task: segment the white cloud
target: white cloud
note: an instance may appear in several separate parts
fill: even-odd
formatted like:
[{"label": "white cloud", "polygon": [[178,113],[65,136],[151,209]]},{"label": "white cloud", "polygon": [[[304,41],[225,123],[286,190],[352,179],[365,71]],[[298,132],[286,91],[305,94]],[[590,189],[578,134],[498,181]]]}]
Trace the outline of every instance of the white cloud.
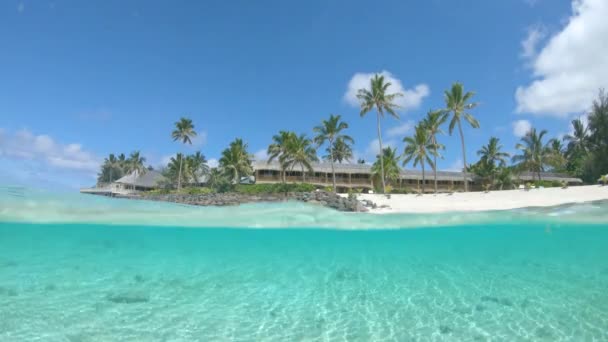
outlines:
[{"label": "white cloud", "polygon": [[171,158],[175,158],[176,156],[176,154],[172,154],[170,155],[166,155],[161,157],[160,162],[160,166],[165,167],[171,162]]},{"label": "white cloud", "polygon": [[213,158],[212,158],[210,159],[209,159],[207,163],[210,168],[215,168],[219,166],[219,163],[217,159]]},{"label": "white cloud", "polygon": [[265,149],[260,149],[254,153],[254,160],[259,161],[266,161],[268,158],[267,150]]},{"label": "white cloud", "polygon": [[191,147],[195,148],[196,149],[201,147],[205,145],[207,141],[207,132],[205,131],[201,131],[199,132],[198,132],[197,136],[192,139],[192,143]]},{"label": "white cloud", "polygon": [[399,125],[391,128],[387,130],[387,136],[390,137],[396,137],[403,138],[407,133],[411,131],[415,124],[414,122],[410,120]]},{"label": "white cloud", "polygon": [[[404,96],[395,99],[395,103],[401,107],[400,110],[405,111],[418,108],[420,105],[424,97],[428,96],[430,92],[428,85],[424,84],[419,84],[410,89],[405,89],[401,81],[393,76],[389,71],[383,71],[379,73],[384,76],[386,82],[390,82],[391,85],[388,89],[388,93],[394,93],[401,92]],[[359,107],[360,103],[356,96],[360,88],[369,89],[370,79],[377,73],[355,73],[348,84],[346,93],[344,95],[344,100],[350,105],[354,107]]]},{"label": "white cloud", "polygon": [[531,123],[527,120],[517,120],[512,123],[513,130],[513,134],[517,137],[519,138],[523,137],[530,131],[532,127]]},{"label": "white cloud", "polygon": [[63,169],[93,173],[98,171],[100,163],[100,159],[90,152],[83,150],[80,144],[69,144],[65,145],[55,142],[49,135],[35,135],[27,130],[20,130],[11,135],[3,131],[0,135],[0,157],[12,160],[29,160],[43,163],[48,166]]},{"label": "white cloud", "polygon": [[458,172],[462,172],[463,170],[464,165],[462,160],[460,159],[458,159],[453,162],[450,165],[446,170],[447,171]]},{"label": "white cloud", "polygon": [[541,1],[539,0],[523,0],[528,6],[533,7],[537,5],[535,4],[539,4],[537,3]]},{"label": "white cloud", "polygon": [[[379,147],[379,140],[377,139],[372,139],[374,140],[370,141],[365,150],[364,156],[366,161],[375,161],[377,156],[378,155],[380,150]],[[383,140],[383,148],[389,147],[394,148],[398,145],[396,141],[392,139],[387,139],[389,140]]]},{"label": "white cloud", "polygon": [[528,34],[526,38],[521,42],[522,49],[521,56],[526,59],[530,60],[535,58],[537,55],[537,50],[538,44],[547,36],[546,29],[541,25],[536,25],[528,29]]},{"label": "white cloud", "polygon": [[608,88],[608,46],[605,42],[608,35],[608,0],[573,0],[572,7],[573,13],[562,30],[553,35],[537,55],[532,58],[531,65],[535,79],[530,85],[518,87],[515,94],[517,105],[517,112],[560,117],[565,117],[572,113],[581,112],[589,108],[599,88]]}]

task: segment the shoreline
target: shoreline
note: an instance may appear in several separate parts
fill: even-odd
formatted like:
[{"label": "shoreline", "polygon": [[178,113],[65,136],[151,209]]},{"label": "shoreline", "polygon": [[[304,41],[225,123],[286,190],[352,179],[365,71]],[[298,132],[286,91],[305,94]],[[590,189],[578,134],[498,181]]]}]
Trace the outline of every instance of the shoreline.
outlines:
[{"label": "shoreline", "polygon": [[391,194],[389,198],[381,194],[358,194],[356,198],[360,201],[369,200],[376,204],[377,208],[369,210],[369,213],[376,214],[406,213],[411,214],[426,214],[439,213],[496,211],[529,208],[553,207],[563,205],[608,200],[608,186],[592,185],[574,186],[566,189],[554,188],[532,189],[528,191],[519,189],[515,190],[496,190],[488,192],[475,192],[447,194],[443,193],[418,195],[414,194]]}]

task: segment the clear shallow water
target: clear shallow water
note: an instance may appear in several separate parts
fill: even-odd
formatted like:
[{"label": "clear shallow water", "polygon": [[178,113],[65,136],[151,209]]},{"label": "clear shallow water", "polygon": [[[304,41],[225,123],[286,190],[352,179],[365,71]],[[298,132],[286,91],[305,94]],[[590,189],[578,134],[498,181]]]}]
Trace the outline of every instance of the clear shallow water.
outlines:
[{"label": "clear shallow water", "polygon": [[[28,217],[38,217],[39,221],[52,221],[40,214],[54,212],[44,205],[53,202],[77,213],[66,223],[10,222],[6,204],[19,209],[24,197],[0,203],[0,341],[211,341],[289,340],[410,341],[440,340],[451,341],[523,340],[536,341],[608,341],[608,221],[600,222],[597,211],[605,208],[603,203],[547,209],[493,213],[468,223],[433,229],[370,230],[354,231],[319,229],[196,229],[175,227],[195,216],[203,220],[205,211],[156,227],[149,224],[84,224],[73,219],[86,220],[85,210],[97,211],[89,220],[112,215],[105,205],[151,212],[170,213],[170,208],[184,208],[184,214],[195,212],[193,208],[154,203],[126,201],[92,198],[93,203],[101,203],[95,210],[80,196],[42,199],[31,197],[38,209]],[[296,210],[301,216],[314,215],[319,208],[288,204],[270,208],[277,211]],[[366,215],[365,224],[383,226],[385,215]],[[389,224],[420,220],[417,216],[401,215]],[[577,216],[595,216],[594,223],[572,223]],[[243,219],[250,208],[230,208],[233,215]],[[503,223],[497,217],[509,217],[513,219]],[[563,224],[555,217],[570,217]]]}]

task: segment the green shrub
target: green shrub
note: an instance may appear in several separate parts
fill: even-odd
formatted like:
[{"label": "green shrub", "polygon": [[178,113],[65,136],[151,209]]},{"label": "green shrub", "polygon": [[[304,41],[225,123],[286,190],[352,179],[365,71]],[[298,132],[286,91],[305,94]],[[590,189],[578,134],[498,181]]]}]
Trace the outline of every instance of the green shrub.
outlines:
[{"label": "green shrub", "polygon": [[170,192],[170,190],[168,189],[156,189],[152,190],[146,191],[146,194],[153,195],[158,195],[169,194]]},{"label": "green shrub", "polygon": [[412,191],[411,189],[407,187],[402,187],[404,188],[395,188],[391,189],[391,194],[407,194],[412,193]]},{"label": "green shrub", "polygon": [[259,194],[267,194],[293,192],[312,192],[317,188],[311,184],[304,183],[288,184],[278,183],[276,184],[252,184],[248,185],[242,184],[235,186],[234,191],[238,193],[254,195]]},{"label": "green shrub", "polygon": [[535,181],[534,184],[537,188],[540,187],[550,188],[553,187],[561,187],[563,182],[554,180],[556,181],[540,180],[542,181]]}]

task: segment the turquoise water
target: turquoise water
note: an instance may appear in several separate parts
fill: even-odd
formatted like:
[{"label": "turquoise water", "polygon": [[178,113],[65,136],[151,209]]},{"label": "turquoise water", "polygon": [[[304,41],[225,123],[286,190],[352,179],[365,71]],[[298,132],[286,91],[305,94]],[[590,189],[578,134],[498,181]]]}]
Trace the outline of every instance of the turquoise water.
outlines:
[{"label": "turquoise water", "polygon": [[[47,194],[22,193],[0,196],[0,341],[343,341],[520,341],[608,341],[608,221],[603,220],[608,204],[604,203],[472,215],[472,224],[466,223],[466,215],[454,214],[458,219],[420,217],[415,215],[369,215],[353,216],[293,203],[223,210],[80,196],[55,196]],[[228,227],[243,221],[242,226],[263,227],[289,218],[251,217],[256,208],[268,216],[272,212],[295,216],[295,222],[310,227],[330,216],[337,229],[359,224],[368,228],[392,228],[402,222],[404,226],[419,224],[436,229],[389,229],[347,230],[304,228],[277,229],[191,228],[219,223],[221,213],[231,212]],[[137,216],[125,214],[147,212],[150,222],[136,225]],[[174,209],[182,218],[170,216]],[[117,221],[110,226],[108,216]],[[59,212],[67,218],[61,223]]]}]

